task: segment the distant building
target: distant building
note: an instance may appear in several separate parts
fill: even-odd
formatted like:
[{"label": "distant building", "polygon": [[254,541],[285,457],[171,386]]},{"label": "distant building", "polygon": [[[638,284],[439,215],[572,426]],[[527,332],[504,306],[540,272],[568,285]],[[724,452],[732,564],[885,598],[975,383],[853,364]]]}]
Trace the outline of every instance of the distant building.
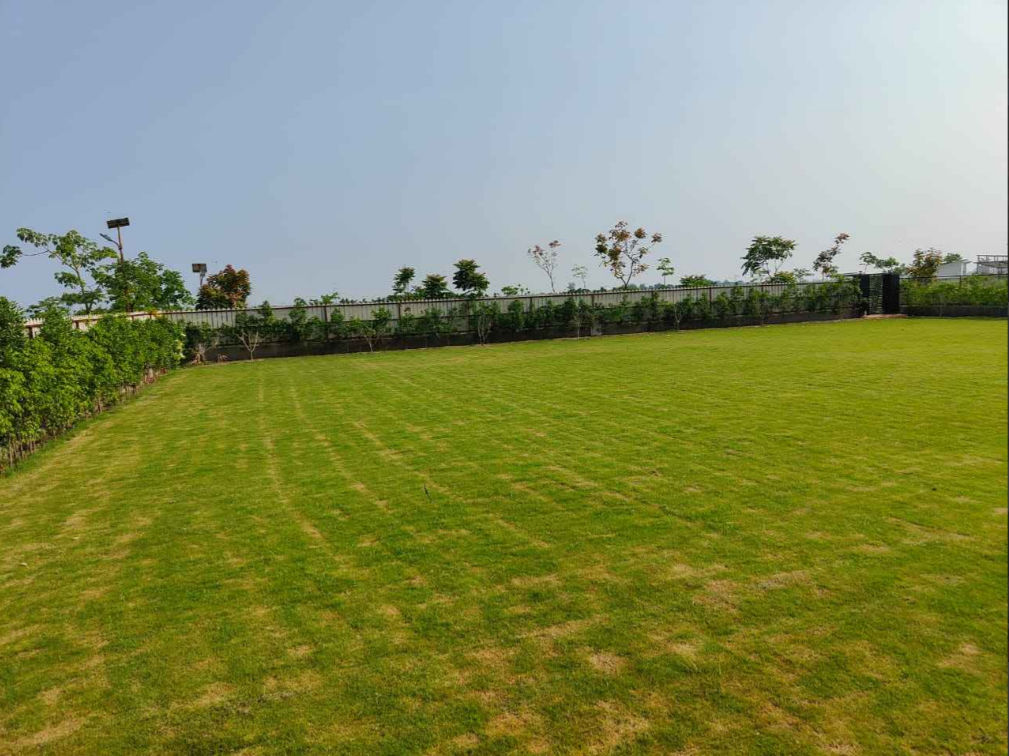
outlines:
[{"label": "distant building", "polygon": [[1009,268],[1009,256],[1005,255],[978,255],[976,263],[976,273],[981,274],[989,274],[1006,275]]},{"label": "distant building", "polygon": [[944,263],[937,268],[936,277],[955,277],[968,275],[968,267],[971,263],[966,260],[958,260]]}]

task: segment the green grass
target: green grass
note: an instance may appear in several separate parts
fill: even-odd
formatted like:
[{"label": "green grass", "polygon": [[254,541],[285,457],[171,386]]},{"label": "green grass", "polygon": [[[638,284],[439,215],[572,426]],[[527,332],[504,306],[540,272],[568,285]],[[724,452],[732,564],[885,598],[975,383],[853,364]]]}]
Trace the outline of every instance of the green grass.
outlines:
[{"label": "green grass", "polygon": [[0,484],[0,752],[277,752],[324,751],[376,754],[477,752],[1004,753],[1006,749],[1007,516],[1006,322],[957,319],[860,321],[265,361],[182,370],[42,452]]}]

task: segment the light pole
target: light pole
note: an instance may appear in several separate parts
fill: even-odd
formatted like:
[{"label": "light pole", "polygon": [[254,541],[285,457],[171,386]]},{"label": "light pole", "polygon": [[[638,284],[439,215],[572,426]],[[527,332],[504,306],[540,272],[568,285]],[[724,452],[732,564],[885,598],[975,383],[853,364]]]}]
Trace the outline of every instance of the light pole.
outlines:
[{"label": "light pole", "polygon": [[117,232],[117,239],[113,240],[110,236],[104,233],[100,234],[103,238],[116,245],[118,249],[120,263],[124,262],[124,257],[122,240],[121,235],[121,228],[130,225],[129,217],[124,218],[114,219],[107,221],[107,227],[110,229],[116,228]]},{"label": "light pole", "polygon": [[199,274],[199,287],[202,288],[202,287],[207,270],[207,263],[192,263],[192,272]]}]

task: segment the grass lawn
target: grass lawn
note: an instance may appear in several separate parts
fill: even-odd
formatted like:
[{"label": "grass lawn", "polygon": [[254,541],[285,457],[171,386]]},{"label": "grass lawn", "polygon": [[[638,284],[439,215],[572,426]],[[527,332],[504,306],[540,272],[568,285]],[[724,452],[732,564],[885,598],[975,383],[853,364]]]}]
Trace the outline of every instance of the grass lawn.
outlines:
[{"label": "grass lawn", "polygon": [[44,451],[0,483],[0,752],[161,752],[536,753],[1004,753],[1006,749],[1007,517],[1007,325],[1002,321],[920,319],[859,321],[264,361],[182,370]]}]

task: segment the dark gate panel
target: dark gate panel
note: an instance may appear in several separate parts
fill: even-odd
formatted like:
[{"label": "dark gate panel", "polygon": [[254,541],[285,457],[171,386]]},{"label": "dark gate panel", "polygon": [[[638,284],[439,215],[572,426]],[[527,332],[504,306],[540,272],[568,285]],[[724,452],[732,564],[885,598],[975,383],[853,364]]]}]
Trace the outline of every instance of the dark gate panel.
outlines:
[{"label": "dark gate panel", "polygon": [[863,314],[879,314],[883,312],[881,275],[860,274],[858,277],[860,290],[861,308]]},{"label": "dark gate panel", "polygon": [[900,311],[900,276],[897,274],[882,274],[882,312],[885,314],[898,314]]},{"label": "dark gate panel", "polygon": [[862,314],[896,314],[900,312],[900,278],[898,274],[858,274]]}]

